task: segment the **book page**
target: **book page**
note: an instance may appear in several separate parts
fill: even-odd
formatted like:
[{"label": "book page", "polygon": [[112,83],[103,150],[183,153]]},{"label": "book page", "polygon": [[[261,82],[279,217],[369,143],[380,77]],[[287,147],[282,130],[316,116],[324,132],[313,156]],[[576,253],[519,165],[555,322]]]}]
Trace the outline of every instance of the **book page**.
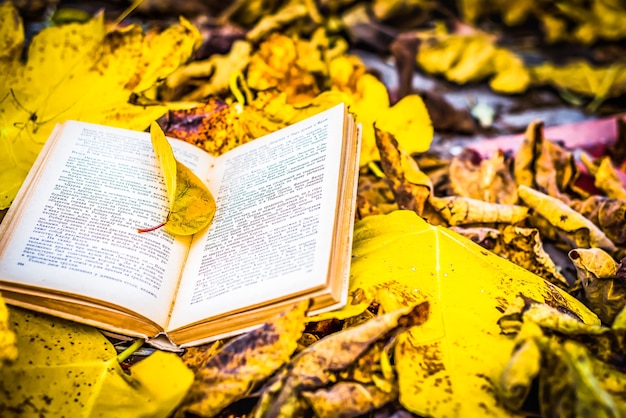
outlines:
[{"label": "book page", "polygon": [[337,199],[345,106],[340,105],[327,111],[277,132],[243,145],[219,157],[211,178],[210,188],[216,196],[217,211],[211,227],[203,234],[195,235],[168,330],[206,318],[326,285]]},{"label": "book page", "polygon": [[[10,241],[1,243],[0,279],[7,281],[67,292],[123,306],[162,324],[167,316],[190,238],[175,238],[161,229],[147,233],[138,233],[137,229],[158,225],[166,219],[168,208],[165,186],[152,146],[149,134],[69,121],[64,127],[61,136],[48,155],[47,165],[26,203]],[[212,157],[192,145],[172,140],[176,157],[203,178]]]}]

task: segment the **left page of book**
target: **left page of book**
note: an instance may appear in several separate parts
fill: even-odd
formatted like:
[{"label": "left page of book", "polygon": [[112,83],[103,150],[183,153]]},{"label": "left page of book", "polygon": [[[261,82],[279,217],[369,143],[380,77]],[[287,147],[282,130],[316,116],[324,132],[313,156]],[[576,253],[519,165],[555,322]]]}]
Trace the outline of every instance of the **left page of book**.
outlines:
[{"label": "left page of book", "polygon": [[[67,122],[47,144],[27,181],[0,227],[0,281],[102,301],[131,310],[159,324],[165,323],[176,290],[178,278],[188,250],[189,238],[177,238],[161,229],[147,233],[138,233],[136,229],[158,225],[166,219],[168,208],[165,186],[152,146],[149,133],[131,131],[77,122]],[[203,178],[211,156],[191,145],[180,141],[171,141],[177,158]]]}]

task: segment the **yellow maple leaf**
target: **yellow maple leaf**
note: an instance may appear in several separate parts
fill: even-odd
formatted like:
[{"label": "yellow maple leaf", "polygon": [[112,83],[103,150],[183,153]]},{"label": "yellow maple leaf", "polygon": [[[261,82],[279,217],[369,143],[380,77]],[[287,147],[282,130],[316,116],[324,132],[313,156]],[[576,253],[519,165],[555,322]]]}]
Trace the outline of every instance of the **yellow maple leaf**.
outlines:
[{"label": "yellow maple leaf", "polygon": [[130,94],[139,94],[162,79],[190,57],[200,38],[199,32],[186,20],[157,34],[145,34],[137,24],[107,32],[102,13],[87,22],[49,27],[34,36],[28,48],[26,63],[20,60],[24,46],[23,25],[18,14],[10,3],[4,3],[0,8],[0,45],[7,46],[0,54],[0,140],[2,146],[0,153],[0,209],[9,206],[44,143],[57,123],[70,119],[140,130],[145,129],[152,121],[166,112],[165,106],[136,106],[129,103]]}]

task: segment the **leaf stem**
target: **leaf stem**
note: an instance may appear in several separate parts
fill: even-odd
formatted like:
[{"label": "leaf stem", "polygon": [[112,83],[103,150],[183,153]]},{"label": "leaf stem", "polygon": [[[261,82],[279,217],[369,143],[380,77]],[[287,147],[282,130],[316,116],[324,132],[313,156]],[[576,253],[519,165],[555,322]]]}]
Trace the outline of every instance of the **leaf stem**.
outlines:
[{"label": "leaf stem", "polygon": [[144,340],[142,339],[137,339],[129,347],[122,352],[118,354],[117,359],[118,363],[122,363],[124,361],[129,357],[136,351],[144,344]]},{"label": "leaf stem", "polygon": [[164,226],[167,222],[167,219],[166,221],[159,224],[155,226],[147,228],[139,228],[137,229],[138,233],[142,233],[149,232],[156,230]]}]

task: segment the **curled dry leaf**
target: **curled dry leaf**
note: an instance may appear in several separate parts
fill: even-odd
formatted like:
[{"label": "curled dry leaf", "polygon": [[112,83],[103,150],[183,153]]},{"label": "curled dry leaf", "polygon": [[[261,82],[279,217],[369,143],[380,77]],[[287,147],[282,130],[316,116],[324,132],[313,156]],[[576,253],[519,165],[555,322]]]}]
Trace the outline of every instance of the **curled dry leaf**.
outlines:
[{"label": "curled dry leaf", "polygon": [[597,66],[586,61],[578,60],[562,66],[556,66],[552,64],[544,64],[533,68],[532,73],[535,80],[536,84],[545,84],[586,96],[594,98],[594,104],[598,104],[607,98],[616,97],[626,93],[626,66],[623,62],[616,62],[609,65],[601,66]]},{"label": "curled dry leaf", "polygon": [[533,121],[528,125],[523,141],[514,158],[514,177],[518,186],[522,185],[539,190],[551,196],[560,198],[563,194],[577,178],[578,174],[573,157],[570,153],[545,138],[543,131],[543,123],[539,121]]},{"label": "curled dry leaf", "polygon": [[[381,162],[383,170],[393,192],[399,208],[412,210],[424,216],[424,208],[432,189],[432,185],[429,178],[423,173],[419,169],[416,162],[409,156],[398,149],[398,143],[394,135],[387,131],[380,129],[376,124],[375,129],[376,142],[381,158]],[[405,170],[405,168],[409,170],[408,174]]]},{"label": "curled dry leaf", "polygon": [[333,418],[338,416],[338,411],[341,411],[341,417],[354,417],[361,416],[373,410],[381,407],[397,398],[397,389],[395,385],[388,391],[383,390],[373,384],[365,384],[357,382],[339,382],[327,388],[323,388],[310,392],[306,391],[302,393],[303,398],[310,404],[317,417],[324,418]]},{"label": "curled dry leaf", "polygon": [[476,33],[469,35],[448,34],[432,35],[425,35],[419,47],[417,57],[417,64],[427,72],[433,74],[439,74],[444,76],[449,80],[460,84],[476,82],[491,76],[490,85],[494,90],[505,93],[522,93],[529,87],[531,80],[529,71],[525,67],[521,58],[504,48],[496,46],[493,39],[482,33]]},{"label": "curled dry leaf", "polygon": [[349,367],[354,362],[375,343],[381,339],[386,339],[413,326],[424,324],[429,316],[429,302],[423,302],[417,305],[387,313],[372,319],[358,326],[344,330],[326,337],[313,344],[296,356],[293,360],[283,379],[280,391],[276,394],[267,411],[257,411],[257,415],[272,417],[278,417],[301,416],[304,406],[299,398],[302,391],[310,392],[328,385],[331,381],[332,373],[341,371]]},{"label": "curled dry leaf", "polygon": [[595,195],[583,200],[574,200],[569,204],[572,208],[590,220],[603,231],[612,242],[619,246],[626,244],[626,201],[607,198],[602,196]]},{"label": "curled dry leaf", "polygon": [[208,357],[208,361],[198,366],[195,372],[194,382],[185,399],[177,412],[178,416],[183,416],[186,412],[202,416],[214,416],[227,406],[249,394],[254,387],[266,379],[287,363],[297,347],[297,342],[304,329],[304,317],[309,302],[301,302],[287,310],[274,321],[241,336],[229,342],[216,353]]},{"label": "curled dry leaf", "polygon": [[585,302],[600,318],[606,324],[612,324],[615,318],[626,305],[626,278],[617,275],[618,265],[609,254],[598,248],[578,249],[569,251],[569,256],[576,268],[578,279],[583,287]]},{"label": "curled dry leaf", "polygon": [[504,225],[500,230],[491,228],[470,228],[452,227],[451,229],[460,234],[469,238],[474,242],[502,257],[538,275],[563,289],[569,289],[568,280],[562,275],[552,259],[545,250],[538,230],[533,228],[526,228],[510,225]]},{"label": "curled dry leaf", "polygon": [[607,197],[620,200],[626,203],[626,189],[620,178],[618,176],[612,164],[610,157],[603,157],[595,173],[595,186],[606,194]]},{"label": "curled dry leaf", "polygon": [[274,33],[280,33],[281,29],[289,24],[296,24],[295,21],[309,16],[309,11],[306,4],[291,2],[287,2],[286,4],[274,13],[262,13],[261,18],[251,30],[246,34],[246,38],[253,43],[257,43],[265,37],[270,36]]},{"label": "curled dry leaf", "polygon": [[318,75],[323,75],[327,68],[323,61],[322,51],[315,50],[313,55],[305,55],[303,49],[307,41],[292,38],[276,32],[271,34],[265,41],[260,44],[257,51],[252,54],[247,71],[247,82],[249,87],[255,90],[263,91],[273,88],[286,93],[289,104],[297,103],[314,98],[321,92],[315,77],[316,73],[309,71],[309,68],[303,67],[305,56],[307,60],[320,62],[316,69]]},{"label": "curled dry leaf", "polygon": [[525,186],[521,185],[518,189],[518,194],[523,201],[537,213],[543,217],[552,225],[556,228],[564,231],[573,233],[579,231],[588,232],[590,245],[594,247],[598,247],[610,251],[615,251],[616,247],[599,228],[586,218],[561,201],[557,199]]},{"label": "curled dry leaf", "polygon": [[495,152],[490,158],[483,159],[474,151],[466,148],[462,153],[454,157],[450,163],[449,176],[450,186],[454,194],[463,197],[471,198],[491,203],[514,204],[518,201],[517,187],[509,169],[507,159],[502,151]]},{"label": "curled dry leaf", "polygon": [[[621,416],[626,412],[625,391],[626,376],[623,372],[623,359],[613,354],[624,349],[624,330],[606,328],[599,325],[582,323],[570,313],[527,298],[519,298],[524,301],[506,314],[510,320],[518,322],[515,341],[515,349],[500,381],[499,392],[506,405],[514,411],[518,411],[527,399],[534,382],[538,380],[539,394],[538,411],[525,411],[543,416]],[[501,321],[501,325],[510,321]]]},{"label": "curled dry leaf", "polygon": [[[191,62],[175,71],[166,79],[164,87],[161,92],[162,96],[168,100],[179,99],[191,101],[201,100],[212,96],[227,93],[232,74],[237,71],[243,71],[248,64],[252,48],[248,42],[241,40],[237,40],[233,44],[229,52],[223,55],[215,54],[205,60]],[[188,88],[195,87],[189,92],[178,91],[184,87]],[[204,80],[198,83],[194,80]],[[209,78],[208,83],[205,78]]]},{"label": "curled dry leaf", "polygon": [[524,220],[527,216],[528,212],[528,208],[523,206],[492,203],[474,199],[455,196],[443,197],[443,198],[431,196],[429,202],[448,222],[451,226],[484,223],[500,223],[515,224]]}]

